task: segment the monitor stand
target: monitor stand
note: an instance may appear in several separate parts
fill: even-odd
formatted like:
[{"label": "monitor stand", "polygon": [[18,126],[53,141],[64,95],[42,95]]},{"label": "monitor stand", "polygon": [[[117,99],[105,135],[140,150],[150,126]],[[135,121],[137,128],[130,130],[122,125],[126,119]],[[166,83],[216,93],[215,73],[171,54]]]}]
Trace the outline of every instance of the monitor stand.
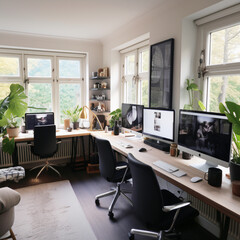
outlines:
[{"label": "monitor stand", "polygon": [[163,151],[165,152],[169,152],[170,150],[170,144],[163,142],[162,142],[158,140],[152,139],[146,139],[145,138],[144,143],[158,149]]},{"label": "monitor stand", "polygon": [[203,172],[208,172],[208,170],[211,166],[212,167],[216,168],[218,165],[215,165],[206,161],[204,162],[206,163],[196,164],[197,163],[188,165],[199,170]]}]

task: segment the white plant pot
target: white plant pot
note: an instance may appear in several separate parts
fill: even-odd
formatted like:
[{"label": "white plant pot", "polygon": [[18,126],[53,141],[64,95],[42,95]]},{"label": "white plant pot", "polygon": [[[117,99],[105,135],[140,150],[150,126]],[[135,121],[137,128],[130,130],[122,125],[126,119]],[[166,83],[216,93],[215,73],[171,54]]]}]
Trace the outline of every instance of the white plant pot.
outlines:
[{"label": "white plant pot", "polygon": [[7,133],[10,138],[15,137],[17,137],[19,134],[19,127],[15,128],[7,128]]}]

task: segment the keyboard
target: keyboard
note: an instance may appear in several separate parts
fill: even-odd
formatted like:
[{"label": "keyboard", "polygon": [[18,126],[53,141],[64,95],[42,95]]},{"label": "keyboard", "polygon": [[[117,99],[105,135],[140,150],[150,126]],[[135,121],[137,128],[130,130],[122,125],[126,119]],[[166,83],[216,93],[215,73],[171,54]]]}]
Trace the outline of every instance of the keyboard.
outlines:
[{"label": "keyboard", "polygon": [[179,169],[167,163],[160,160],[159,160],[155,162],[153,162],[153,164],[162,169],[170,173],[172,173],[178,171]]}]

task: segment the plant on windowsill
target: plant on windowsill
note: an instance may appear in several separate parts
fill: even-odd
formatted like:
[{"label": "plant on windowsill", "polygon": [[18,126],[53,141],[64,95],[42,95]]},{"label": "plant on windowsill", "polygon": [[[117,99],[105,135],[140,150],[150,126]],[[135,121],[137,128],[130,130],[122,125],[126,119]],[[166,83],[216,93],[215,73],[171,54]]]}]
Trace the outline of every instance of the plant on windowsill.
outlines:
[{"label": "plant on windowsill", "polygon": [[221,103],[219,104],[219,108],[220,112],[226,115],[228,119],[232,124],[233,136],[233,142],[232,147],[233,157],[230,161],[229,165],[230,169],[230,173],[231,181],[240,181],[240,105],[230,101],[225,101],[225,105]]},{"label": "plant on windowsill", "polygon": [[184,107],[185,110],[194,110],[195,102],[196,101],[198,102],[198,106],[202,111],[206,110],[206,109],[202,101],[196,99],[198,98],[194,97],[194,94],[198,92],[201,96],[202,95],[202,91],[198,88],[198,86],[194,81],[196,80],[192,79],[186,79],[186,89],[188,92],[189,100],[189,104],[185,104]]},{"label": "plant on windowsill", "polygon": [[[10,92],[8,96],[0,101],[0,125],[1,131],[0,136],[4,137],[3,138],[2,147],[3,151],[9,153],[9,154],[13,154],[15,146],[14,138],[18,135],[20,123],[21,123],[21,117],[23,117],[28,107],[26,102],[24,101],[27,97],[24,92],[24,88],[21,85],[17,84],[11,84],[10,87]],[[9,135],[9,137],[6,136],[7,132]],[[12,131],[14,132],[12,135]]]},{"label": "plant on windowsill", "polygon": [[62,113],[67,117],[65,118],[69,118],[72,121],[73,125],[73,129],[75,129],[79,128],[79,116],[82,110],[83,109],[78,106],[80,105],[78,105],[74,108],[72,108],[68,110],[63,110]]}]

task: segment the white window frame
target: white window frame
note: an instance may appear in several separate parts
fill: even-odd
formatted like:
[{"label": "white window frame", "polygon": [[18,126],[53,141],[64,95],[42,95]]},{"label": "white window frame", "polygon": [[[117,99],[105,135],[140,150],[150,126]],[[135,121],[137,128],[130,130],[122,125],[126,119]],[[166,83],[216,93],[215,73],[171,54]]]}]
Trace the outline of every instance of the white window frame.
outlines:
[{"label": "white window frame", "polygon": [[[121,60],[122,70],[121,74],[122,78],[122,102],[127,103],[128,103],[127,98],[128,89],[127,88],[127,82],[129,81],[133,81],[133,84],[136,84],[136,103],[133,104],[142,104],[142,98],[141,94],[142,84],[142,79],[147,79],[149,82],[149,71],[147,72],[140,73],[139,69],[140,69],[141,64],[140,59],[140,53],[143,51],[148,50],[150,53],[149,46],[143,46],[145,47],[138,48],[132,51],[126,53],[122,53]],[[134,74],[126,75],[125,72],[125,67],[126,65],[125,60],[127,56],[131,56],[129,55],[134,55],[135,57],[134,70]]]},{"label": "white window frame", "polygon": [[[87,55],[82,53],[78,53],[72,52],[73,53],[64,52],[46,51],[14,49],[0,48],[0,56],[4,56],[17,57],[19,58],[20,72],[20,77],[0,77],[0,82],[9,83],[18,83],[25,87],[25,92],[28,96],[28,91],[27,82],[34,83],[52,83],[52,106],[55,118],[55,123],[57,127],[61,127],[64,125],[60,125],[59,92],[58,64],[57,59],[80,60],[81,64],[80,75],[81,73],[80,79],[60,79],[60,83],[79,83],[81,91],[81,105],[86,105],[87,101],[88,93],[85,92],[86,87],[84,81],[86,74],[85,67],[86,69],[86,63]],[[27,57],[32,58],[41,58],[51,59],[52,66],[52,75],[50,78],[38,77],[27,77]]]},{"label": "white window frame", "polygon": [[[205,49],[206,74],[204,75],[203,88],[203,100],[206,107],[207,111],[209,111],[209,105],[208,101],[209,95],[209,77],[214,76],[219,76],[236,75],[236,74],[240,75],[240,62],[229,63],[223,64],[210,65],[210,36],[211,32],[214,32],[223,29],[227,27],[230,27],[240,23],[240,17],[239,12],[230,15],[219,18],[210,22],[207,22],[203,21],[204,24],[203,24],[198,26],[198,39],[200,39],[198,52],[200,53],[202,49]],[[201,19],[200,20],[196,21],[197,26],[199,21],[200,22],[199,24],[201,24]]]}]

